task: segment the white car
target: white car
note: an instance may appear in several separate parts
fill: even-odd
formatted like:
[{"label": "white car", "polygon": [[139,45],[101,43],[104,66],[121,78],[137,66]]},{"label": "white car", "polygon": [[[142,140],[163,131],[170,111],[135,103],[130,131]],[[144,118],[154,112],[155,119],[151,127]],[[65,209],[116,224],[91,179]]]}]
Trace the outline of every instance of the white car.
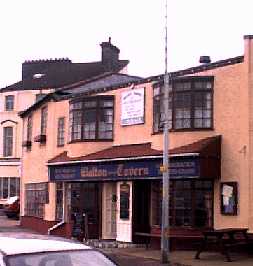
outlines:
[{"label": "white car", "polygon": [[64,240],[56,238],[46,238],[35,236],[35,238],[29,238],[17,236],[0,236],[0,266],[94,266],[98,265],[105,266],[113,266],[117,265],[100,252],[90,247],[83,244],[72,241]]}]

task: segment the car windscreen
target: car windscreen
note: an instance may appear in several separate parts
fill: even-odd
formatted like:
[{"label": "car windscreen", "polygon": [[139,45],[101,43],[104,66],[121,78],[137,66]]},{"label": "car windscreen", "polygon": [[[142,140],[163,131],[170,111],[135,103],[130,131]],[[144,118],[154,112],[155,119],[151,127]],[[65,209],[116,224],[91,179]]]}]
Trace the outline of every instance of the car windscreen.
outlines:
[{"label": "car windscreen", "polygon": [[76,251],[72,251],[50,252],[35,253],[27,254],[6,256],[6,262],[8,266],[94,266],[98,265],[105,266],[114,266],[116,265],[101,253],[95,250],[80,250]]}]

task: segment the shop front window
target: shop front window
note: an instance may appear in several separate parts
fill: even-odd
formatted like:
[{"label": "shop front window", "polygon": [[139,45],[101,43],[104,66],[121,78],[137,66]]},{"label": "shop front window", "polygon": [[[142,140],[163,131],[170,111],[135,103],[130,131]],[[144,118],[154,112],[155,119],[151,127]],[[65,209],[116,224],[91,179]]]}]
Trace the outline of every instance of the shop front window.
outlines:
[{"label": "shop front window", "polygon": [[32,216],[40,218],[43,218],[44,214],[44,209],[46,202],[47,204],[49,199],[48,192],[48,183],[32,183],[28,184],[25,184],[25,215],[28,216]]},{"label": "shop front window", "polygon": [[59,221],[63,219],[63,194],[64,196],[63,189],[63,183],[56,183],[56,220]]},{"label": "shop front window", "polygon": [[[170,226],[175,227],[196,227],[194,228],[212,227],[213,215],[213,182],[208,180],[170,180],[170,186],[169,213],[169,222]],[[152,214],[153,225],[161,225],[162,196],[162,182],[153,182],[152,189]]]}]

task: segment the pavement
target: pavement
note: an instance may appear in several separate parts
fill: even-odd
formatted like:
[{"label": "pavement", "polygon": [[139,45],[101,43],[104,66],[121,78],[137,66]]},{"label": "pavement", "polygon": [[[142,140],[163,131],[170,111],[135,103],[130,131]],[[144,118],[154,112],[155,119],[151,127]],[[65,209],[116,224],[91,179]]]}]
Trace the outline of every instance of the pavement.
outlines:
[{"label": "pavement", "polygon": [[[194,258],[196,251],[174,251],[169,253],[171,265],[176,266],[226,266],[253,266],[253,255],[247,255],[247,253],[231,253],[232,262],[227,262],[225,258],[222,254],[214,252],[205,252],[201,253],[199,261]],[[161,258],[160,250],[154,250],[150,249],[146,250],[145,248],[117,248],[111,249],[103,250],[104,252],[113,258],[119,256],[123,256],[141,258],[147,260],[151,260],[158,264],[149,264],[152,265],[167,265],[160,263],[160,256]],[[150,265],[148,264],[128,264],[137,266],[142,265]]]},{"label": "pavement", "polygon": [[0,232],[10,233],[13,232],[17,232],[17,233],[21,232],[26,233],[24,232],[31,233],[36,233],[28,229],[22,228],[20,225],[20,221],[16,219],[10,219],[5,216],[2,209],[0,209]]},{"label": "pavement", "polygon": [[[200,260],[194,260],[195,252],[193,251],[174,251],[169,253],[171,264],[171,266],[238,266],[253,266],[253,255],[249,255],[246,253],[241,254],[231,253],[232,262],[227,262],[222,254],[216,253],[203,252],[200,256]],[[109,248],[107,249],[102,249],[102,251],[117,262],[121,266],[152,266],[167,265],[165,264],[161,264],[160,259],[160,250],[147,249],[143,248]],[[9,219],[0,211],[0,234],[9,235],[27,235],[37,233],[35,232],[21,227],[18,220]]]}]

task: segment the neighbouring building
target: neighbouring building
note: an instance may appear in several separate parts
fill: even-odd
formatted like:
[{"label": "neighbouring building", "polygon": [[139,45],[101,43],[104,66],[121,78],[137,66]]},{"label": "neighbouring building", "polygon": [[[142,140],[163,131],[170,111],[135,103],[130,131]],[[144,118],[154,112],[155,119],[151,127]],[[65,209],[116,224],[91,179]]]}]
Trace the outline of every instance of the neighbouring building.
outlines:
[{"label": "neighbouring building", "polygon": [[[101,43],[101,60],[96,62],[78,63],[72,63],[70,59],[59,59],[39,60],[25,61],[22,65],[22,80],[14,84],[8,86],[0,90],[0,126],[1,124],[0,136],[0,205],[4,204],[9,197],[19,195],[20,182],[20,178],[22,170],[21,162],[22,154],[22,145],[28,148],[31,144],[31,135],[29,135],[32,129],[32,123],[27,136],[26,142],[22,142],[22,121],[18,115],[19,112],[23,111],[44,97],[49,93],[54,91],[61,87],[93,78],[106,73],[126,73],[129,60],[120,60],[119,57],[120,50],[115,46],[111,44],[110,38],[109,41]],[[47,117],[47,110],[43,110],[44,117]]]},{"label": "neighbouring building", "polygon": [[[66,87],[58,92],[52,93],[21,113],[24,127],[23,141],[30,139],[32,144],[23,151],[22,188],[21,186],[22,202],[21,225],[43,232],[70,236],[79,232],[78,224],[79,218],[86,217],[88,229],[86,233],[88,238],[111,239],[123,242],[139,242],[143,240],[135,233],[140,232],[159,233],[161,228],[162,175],[160,169],[162,162],[163,136],[162,131],[164,114],[163,103],[163,75],[140,79],[129,76],[108,74],[96,79]],[[170,215],[169,219],[171,234],[179,234],[198,235],[203,228],[246,227],[253,231],[252,171],[253,141],[252,135],[253,117],[253,35],[244,36],[244,55],[198,66],[171,73],[172,89],[169,99],[170,129],[169,137],[170,149]]]}]

